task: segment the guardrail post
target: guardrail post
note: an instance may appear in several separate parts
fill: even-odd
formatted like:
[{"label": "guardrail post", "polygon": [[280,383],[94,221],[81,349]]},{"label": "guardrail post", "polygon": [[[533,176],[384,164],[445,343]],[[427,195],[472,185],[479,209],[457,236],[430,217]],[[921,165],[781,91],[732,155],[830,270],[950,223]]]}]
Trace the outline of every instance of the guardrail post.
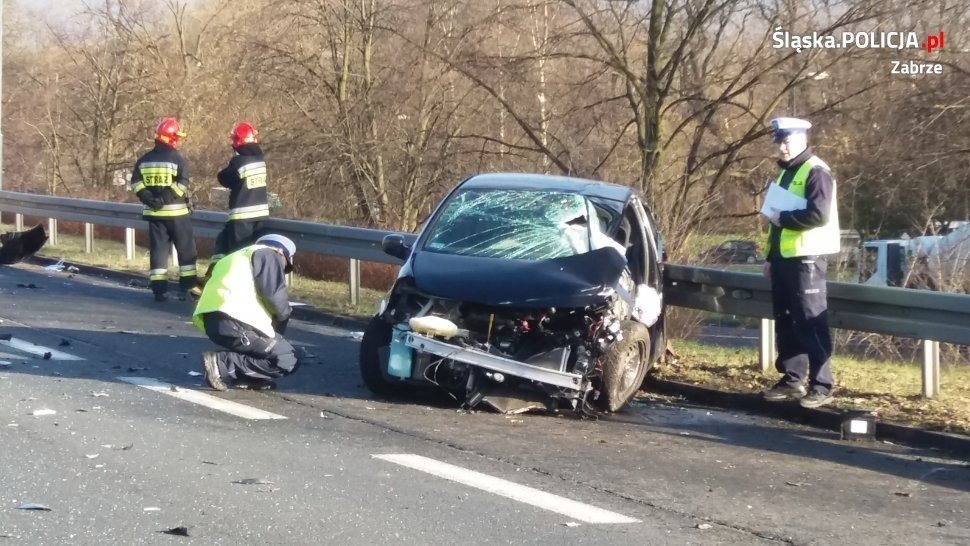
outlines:
[{"label": "guardrail post", "polygon": [[24,215],[20,213],[15,213],[15,224],[14,231],[24,231]]},{"label": "guardrail post", "polygon": [[350,304],[353,306],[358,306],[360,299],[360,260],[352,258],[350,262],[349,295],[350,299]]},{"label": "guardrail post", "polygon": [[84,223],[85,231],[85,253],[92,253],[94,246],[94,225],[90,223]]},{"label": "guardrail post", "polygon": [[940,345],[938,341],[928,340],[922,340],[922,351],[923,355],[922,370],[922,393],[924,397],[929,398],[939,395],[940,391]]},{"label": "guardrail post", "polygon": [[48,244],[51,246],[56,246],[58,243],[57,218],[48,218]]},{"label": "guardrail post", "polygon": [[126,259],[130,261],[134,259],[135,251],[135,228],[125,228],[125,245]]},{"label": "guardrail post", "polygon": [[759,360],[763,374],[773,369],[776,355],[775,350],[775,344],[774,321],[770,319],[761,318],[760,323],[759,348]]}]

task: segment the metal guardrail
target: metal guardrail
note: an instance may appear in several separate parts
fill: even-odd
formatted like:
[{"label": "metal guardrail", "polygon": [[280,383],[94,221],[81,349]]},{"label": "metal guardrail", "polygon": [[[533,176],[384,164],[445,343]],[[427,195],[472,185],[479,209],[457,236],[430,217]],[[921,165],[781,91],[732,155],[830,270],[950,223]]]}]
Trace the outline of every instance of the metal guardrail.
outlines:
[{"label": "metal guardrail", "polygon": [[[970,346],[970,296],[918,290],[830,282],[828,286],[830,321],[834,327],[924,340],[923,394],[931,397],[939,392],[939,341]],[[762,367],[767,369],[772,359],[771,297],[769,281],[760,275],[668,264],[665,269],[664,296],[668,305],[757,318],[762,318]],[[359,260],[398,264],[399,260],[384,253],[381,248],[382,237],[394,232],[274,218],[267,220],[271,229],[294,239],[301,251],[350,258],[350,295],[354,303],[359,292]],[[21,224],[23,215],[128,228],[131,249],[133,249],[133,229],[147,229],[147,222],[141,219],[142,206],[138,204],[117,203],[0,191],[0,211],[16,213]],[[218,234],[227,218],[227,213],[197,210],[192,215],[195,234],[212,239]],[[93,229],[85,229],[89,238],[93,238]],[[402,234],[410,241],[415,237],[410,234]]]}]

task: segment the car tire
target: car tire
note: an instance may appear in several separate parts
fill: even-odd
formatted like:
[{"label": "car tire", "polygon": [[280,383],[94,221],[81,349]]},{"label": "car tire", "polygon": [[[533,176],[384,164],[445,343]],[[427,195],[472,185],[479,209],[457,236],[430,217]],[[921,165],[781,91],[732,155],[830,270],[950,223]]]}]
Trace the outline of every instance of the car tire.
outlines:
[{"label": "car tire", "polygon": [[386,396],[397,394],[403,391],[402,387],[389,381],[384,374],[385,365],[380,356],[383,348],[389,347],[392,335],[392,326],[378,317],[373,317],[368,324],[362,338],[359,353],[359,366],[363,382],[368,389],[375,394]]},{"label": "car tire", "polygon": [[622,408],[640,388],[651,365],[650,352],[650,337],[648,328],[641,323],[634,321],[624,321],[621,326],[622,338],[612,346],[602,359],[602,379],[599,396],[595,403],[602,411],[615,412]]}]

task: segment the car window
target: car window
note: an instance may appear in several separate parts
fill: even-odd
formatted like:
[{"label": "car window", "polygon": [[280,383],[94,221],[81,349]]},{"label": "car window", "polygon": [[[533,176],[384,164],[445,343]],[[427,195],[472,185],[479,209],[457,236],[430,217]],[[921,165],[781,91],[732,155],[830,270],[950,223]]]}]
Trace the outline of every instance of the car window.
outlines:
[{"label": "car window", "polygon": [[[591,205],[583,196],[570,193],[496,189],[472,189],[453,195],[433,225],[424,250],[435,252],[482,257],[529,260],[542,260],[570,256],[589,252],[591,248],[591,229],[602,231],[601,220]],[[595,218],[591,227],[588,218]]]}]

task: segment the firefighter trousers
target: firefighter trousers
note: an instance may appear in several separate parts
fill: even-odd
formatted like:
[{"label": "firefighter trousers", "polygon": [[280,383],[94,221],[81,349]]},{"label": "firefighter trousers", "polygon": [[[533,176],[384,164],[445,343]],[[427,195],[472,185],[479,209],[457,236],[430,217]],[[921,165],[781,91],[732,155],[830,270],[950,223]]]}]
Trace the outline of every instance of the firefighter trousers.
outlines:
[{"label": "firefighter trousers", "polygon": [[237,220],[235,221],[228,221],[216,239],[212,256],[212,262],[213,264],[224,256],[249,245],[253,244],[257,238],[263,234],[265,224],[263,220]]},{"label": "firefighter trousers", "polygon": [[213,312],[202,315],[205,331],[210,340],[228,350],[216,352],[220,376],[235,379],[265,381],[295,372],[300,365],[295,348],[278,333],[272,339],[252,327],[221,312]]},{"label": "firefighter trousers", "polygon": [[826,278],[827,260],[825,256],[800,257],[771,259],[770,271],[776,342],[778,353],[775,368],[784,375],[781,381],[790,386],[808,383],[809,389],[827,394],[831,393],[834,381],[831,371],[832,340],[828,322]]},{"label": "firefighter trousers", "polygon": [[187,291],[198,283],[198,277],[196,267],[197,252],[193,234],[191,219],[188,215],[162,219],[149,219],[150,272],[149,277],[152,290],[154,294],[166,294],[168,287],[168,265],[170,249],[174,243],[178,257],[179,269],[179,286],[182,291]]}]

